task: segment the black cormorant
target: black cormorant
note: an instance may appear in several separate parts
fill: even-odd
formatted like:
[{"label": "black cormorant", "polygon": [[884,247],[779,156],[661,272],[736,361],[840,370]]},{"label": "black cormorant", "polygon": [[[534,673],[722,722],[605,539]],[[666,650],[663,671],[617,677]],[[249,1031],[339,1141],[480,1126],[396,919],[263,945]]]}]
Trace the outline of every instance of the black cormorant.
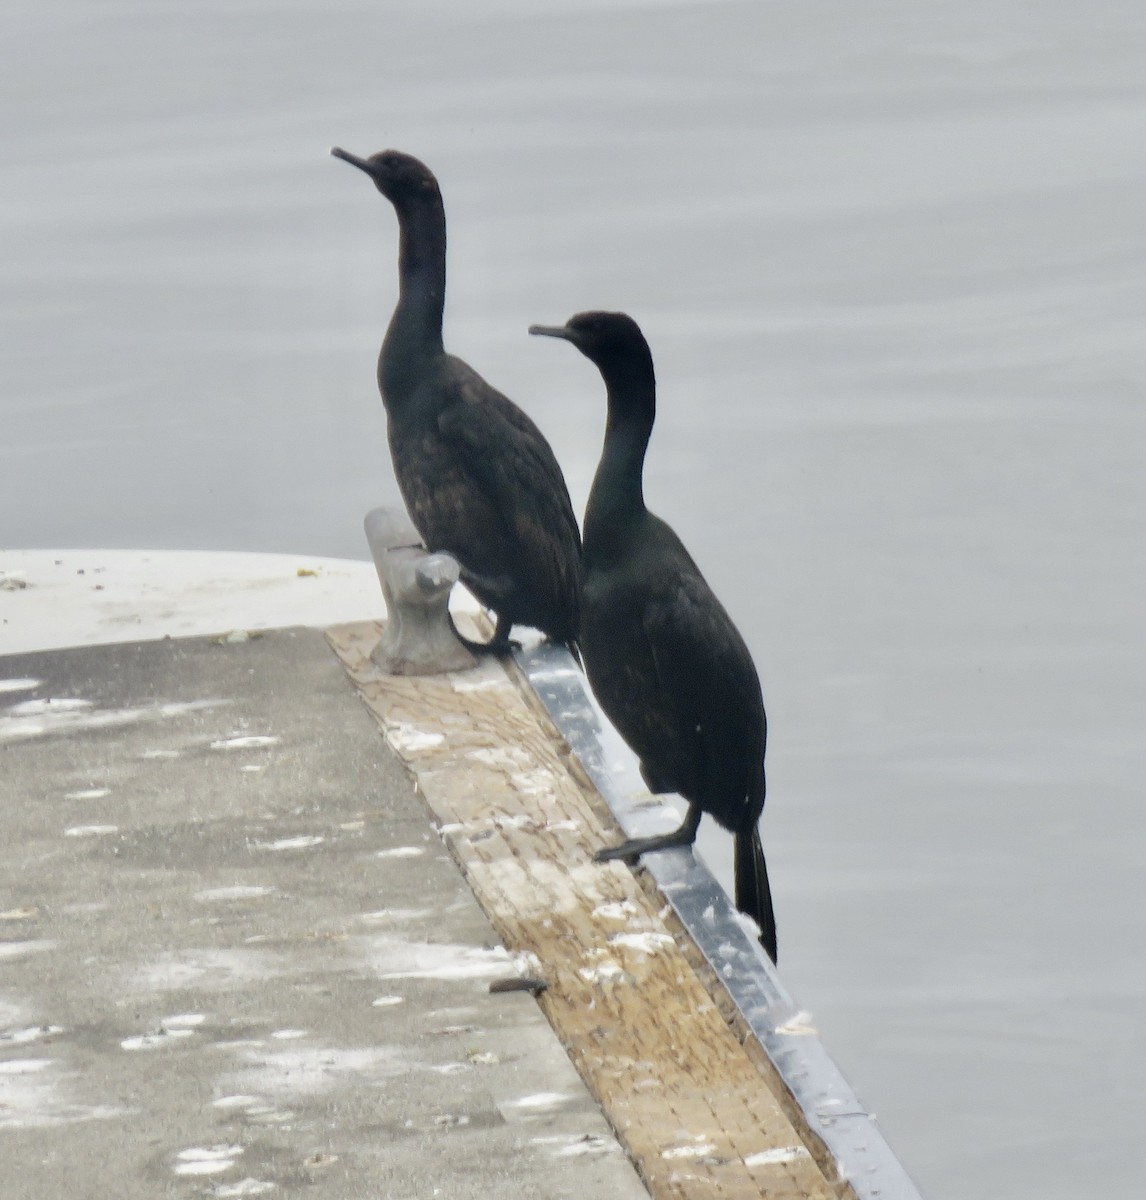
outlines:
[{"label": "black cormorant", "polygon": [[436,177],[420,160],[390,149],[362,159],[335,146],[330,153],[364,171],[395,208],[399,224],[399,298],[379,353],[377,379],[388,416],[388,435],[396,477],[411,519],[430,551],[447,551],[459,561],[462,581],[497,617],[495,636],[485,649],[505,650],[513,624],[535,627],[576,654],[580,537],[563,475],[549,444],[530,418],[461,360],[444,352],[442,333],[446,264],[446,228],[443,202]]},{"label": "black cormorant", "polygon": [[643,462],[655,417],[655,375],[649,346],[636,323],[625,314],[594,312],[575,315],[562,327],[532,326],[529,332],[564,338],[598,365],[607,388],[608,412],[604,445],[584,517],[580,646],[588,679],[606,714],[640,759],[642,776],[653,793],[676,792],[688,801],[688,814],[679,829],[665,836],[631,840],[597,853],[597,860],[635,860],[644,852],[694,843],[702,813],[707,812],[734,834],[735,902],[761,929],[760,941],[771,958],[776,959],[776,930],[765,860],[757,826],[765,801],[764,759],[767,725],[759,679],[745,642],[672,528],[645,507],[642,485]]}]

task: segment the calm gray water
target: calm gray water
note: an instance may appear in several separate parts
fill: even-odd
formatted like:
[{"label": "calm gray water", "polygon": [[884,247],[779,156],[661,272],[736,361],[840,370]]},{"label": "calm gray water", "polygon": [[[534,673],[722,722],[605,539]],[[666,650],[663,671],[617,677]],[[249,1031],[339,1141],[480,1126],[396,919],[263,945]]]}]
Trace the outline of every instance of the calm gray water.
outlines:
[{"label": "calm gray water", "polygon": [[103,0],[12,2],[2,20],[0,245],[0,545],[235,548],[363,557],[361,513],[395,498],[372,360],[395,294],[395,220],[365,178],[326,156],[332,141],[364,154],[391,145],[425,157],[441,178],[451,225],[447,343],[532,413],[550,436],[582,507],[599,448],[605,405],[596,371],[571,348],[526,337],[526,326],[590,307],[626,308],[644,325],[662,384],[645,494],[684,537],[746,634],[764,678],[772,728],[767,835],[785,975],[927,1197],[1138,1198],[1146,1165],[1140,1126],[1146,1062],[1145,699],[1146,7],[1118,0],[685,3],[187,0],[173,6]]}]

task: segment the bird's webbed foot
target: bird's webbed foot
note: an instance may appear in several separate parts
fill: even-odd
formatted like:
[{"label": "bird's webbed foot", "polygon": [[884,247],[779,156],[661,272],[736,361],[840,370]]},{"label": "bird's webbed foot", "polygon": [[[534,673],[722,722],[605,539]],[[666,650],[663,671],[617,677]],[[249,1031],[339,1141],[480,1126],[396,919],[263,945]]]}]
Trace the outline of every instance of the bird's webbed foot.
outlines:
[{"label": "bird's webbed foot", "polygon": [[700,809],[691,805],[688,814],[679,828],[666,834],[652,837],[629,839],[616,846],[603,848],[594,853],[594,861],[601,862],[620,860],[632,865],[636,863],[642,855],[650,852],[691,845],[695,842],[701,814]]}]

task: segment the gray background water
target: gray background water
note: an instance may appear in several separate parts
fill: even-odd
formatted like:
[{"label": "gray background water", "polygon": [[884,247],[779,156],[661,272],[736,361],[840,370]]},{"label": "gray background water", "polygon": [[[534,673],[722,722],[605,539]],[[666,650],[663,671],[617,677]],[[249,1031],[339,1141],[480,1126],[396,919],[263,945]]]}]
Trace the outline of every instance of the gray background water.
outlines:
[{"label": "gray background water", "polygon": [[626,308],[643,324],[657,358],[661,406],[646,476],[649,503],[677,526],[744,631],[762,670],[772,725],[766,835],[779,914],[783,973],[928,1197],[1139,1197],[1146,1161],[1139,1127],[1146,1070],[1143,746],[1146,306],[1146,7],[1117,0],[680,3],[257,2],[155,4],[42,0],[7,5],[0,45],[3,147],[0,243],[0,545],[238,548],[363,557],[360,514],[395,497],[372,374],[377,344],[395,295],[396,223],[367,180],[326,155],[332,141],[363,154],[392,145],[425,157],[441,178],[451,227],[447,343],[532,413],[550,436],[581,508],[599,449],[605,405],[596,371],[569,347],[527,338],[525,327],[588,307]]}]

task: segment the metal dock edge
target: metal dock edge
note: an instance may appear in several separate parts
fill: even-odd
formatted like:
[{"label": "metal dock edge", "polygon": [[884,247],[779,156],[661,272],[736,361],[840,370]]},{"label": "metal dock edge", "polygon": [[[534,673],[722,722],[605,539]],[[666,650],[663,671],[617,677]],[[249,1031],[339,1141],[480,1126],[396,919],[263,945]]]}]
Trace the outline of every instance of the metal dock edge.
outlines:
[{"label": "metal dock edge", "polygon": [[[920,1200],[920,1194],[874,1122],[823,1047],[812,1026],[779,981],[774,968],[707,867],[686,849],[647,854],[643,863],[713,972],[720,978],[745,1025],[762,1046],[790,1100],[788,1113],[807,1133],[811,1146],[822,1145],[821,1166],[847,1183],[859,1200]],[[598,712],[585,679],[566,651],[544,644],[516,652],[516,661],[531,687],[628,837],[663,832],[663,825],[651,825],[647,793],[634,755]]]}]

